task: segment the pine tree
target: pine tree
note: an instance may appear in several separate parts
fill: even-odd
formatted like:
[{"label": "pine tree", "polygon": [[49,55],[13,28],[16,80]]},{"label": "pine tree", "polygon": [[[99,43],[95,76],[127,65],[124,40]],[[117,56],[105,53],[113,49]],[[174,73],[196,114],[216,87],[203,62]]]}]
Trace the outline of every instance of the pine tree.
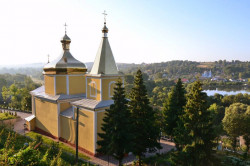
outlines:
[{"label": "pine tree", "polygon": [[144,84],[142,76],[142,71],[138,70],[134,80],[134,83],[130,96],[129,108],[131,112],[131,117],[133,128],[133,132],[134,138],[133,140],[134,144],[133,153],[138,157],[139,161],[139,165],[142,165],[141,160],[142,157],[147,151],[152,152],[158,150],[156,149],[161,147],[158,141],[160,135],[160,131],[158,126],[157,128],[156,119],[156,114],[152,108],[149,104],[149,100],[147,94],[146,88]]},{"label": "pine tree", "polygon": [[112,99],[114,100],[114,104],[113,104],[109,107],[111,108],[106,110],[105,116],[103,120],[104,124],[102,125],[102,129],[105,133],[98,133],[98,135],[103,139],[99,141],[96,143],[102,147],[97,150],[97,151],[104,154],[111,155],[116,158],[119,162],[119,165],[122,165],[122,161],[124,157],[125,154],[131,151],[132,143],[131,123],[130,118],[130,112],[127,105],[128,103],[127,99],[125,97],[125,91],[122,84],[121,79],[119,79],[116,84],[116,86],[114,89],[114,94]]},{"label": "pine tree", "polygon": [[192,86],[190,91],[187,96],[187,103],[185,107],[184,114],[182,119],[186,130],[188,134],[185,139],[189,142],[185,146],[182,151],[185,155],[185,165],[195,166],[212,165],[213,158],[212,153],[213,153],[212,148],[216,145],[212,142],[215,138],[214,130],[210,113],[211,112],[207,110],[208,108],[206,101],[207,96],[206,93],[202,92],[202,83],[198,80]]},{"label": "pine tree", "polygon": [[164,127],[165,125],[164,131],[165,131],[167,135],[171,136],[172,139],[173,137],[176,144],[176,148],[179,149],[180,149],[179,145],[182,144],[181,137],[183,134],[183,127],[184,129],[183,123],[181,123],[180,115],[181,117],[183,114],[184,107],[186,103],[185,92],[185,90],[182,83],[180,78],[179,78],[176,84],[171,90],[165,103],[164,104],[163,110],[164,118]]}]

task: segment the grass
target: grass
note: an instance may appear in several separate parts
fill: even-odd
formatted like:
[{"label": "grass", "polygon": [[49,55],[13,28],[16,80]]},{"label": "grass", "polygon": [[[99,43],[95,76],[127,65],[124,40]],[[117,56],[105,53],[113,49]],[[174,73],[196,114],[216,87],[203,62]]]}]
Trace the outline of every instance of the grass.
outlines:
[{"label": "grass", "polygon": [[0,120],[5,120],[18,118],[16,116],[12,115],[11,115],[8,113],[0,113]]},{"label": "grass", "polygon": [[[27,136],[33,139],[36,139],[37,136],[41,136],[44,144],[50,145],[54,144],[52,143],[55,142],[55,141],[47,137],[35,132],[31,131],[31,132],[24,134]],[[70,153],[70,154],[75,155],[75,150],[70,147],[66,145],[61,142],[59,142],[59,148],[60,148],[64,151]],[[91,159],[87,156],[81,153],[79,153],[78,156],[86,160],[90,160]]]}]

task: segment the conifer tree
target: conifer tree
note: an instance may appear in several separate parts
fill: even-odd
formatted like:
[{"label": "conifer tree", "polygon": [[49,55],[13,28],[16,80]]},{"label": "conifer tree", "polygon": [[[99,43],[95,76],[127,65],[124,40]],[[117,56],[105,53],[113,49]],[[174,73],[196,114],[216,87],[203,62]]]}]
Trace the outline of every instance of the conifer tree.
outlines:
[{"label": "conifer tree", "polygon": [[157,150],[157,148],[161,148],[160,143],[159,145],[158,140],[160,135],[160,131],[158,126],[157,128],[156,118],[156,114],[152,108],[149,104],[149,100],[147,95],[147,91],[143,81],[142,74],[143,73],[139,70],[138,70],[134,80],[134,83],[130,96],[129,108],[131,112],[131,117],[133,128],[133,133],[134,137],[133,142],[134,142],[133,153],[138,157],[139,161],[139,165],[143,165],[142,164],[141,160],[143,155],[148,151],[149,152],[153,152]]},{"label": "conifer tree", "polygon": [[122,165],[122,161],[124,157],[125,154],[131,151],[132,143],[131,123],[130,118],[130,112],[127,105],[128,103],[127,99],[125,97],[125,91],[122,84],[121,79],[119,79],[116,84],[116,86],[114,89],[114,94],[112,99],[114,100],[114,104],[113,104],[109,107],[111,108],[106,110],[105,116],[103,120],[104,124],[102,125],[102,129],[104,133],[98,133],[98,135],[103,139],[99,141],[96,143],[101,146],[97,151],[103,154],[111,155],[119,161],[119,165]]},{"label": "conifer tree", "polygon": [[206,99],[207,97],[206,93],[202,92],[202,83],[198,80],[192,86],[190,91],[187,96],[187,103],[185,107],[184,114],[182,119],[184,124],[185,129],[187,132],[186,138],[188,142],[183,149],[182,152],[184,152],[185,160],[185,165],[191,166],[199,166],[212,165],[213,158],[212,153],[212,149],[215,145],[213,141],[216,135],[215,135],[211,117],[210,112],[206,103]]},{"label": "conifer tree", "polygon": [[174,138],[176,144],[176,148],[179,149],[179,145],[182,144],[181,137],[183,134],[183,129],[184,127],[182,122],[181,124],[181,121],[180,116],[183,115],[184,105],[185,107],[186,101],[185,94],[185,90],[182,83],[180,78],[179,78],[176,84],[171,90],[165,103],[164,104],[163,110],[164,118],[164,127],[165,125],[164,131],[165,131],[167,135],[171,136],[171,138]]}]

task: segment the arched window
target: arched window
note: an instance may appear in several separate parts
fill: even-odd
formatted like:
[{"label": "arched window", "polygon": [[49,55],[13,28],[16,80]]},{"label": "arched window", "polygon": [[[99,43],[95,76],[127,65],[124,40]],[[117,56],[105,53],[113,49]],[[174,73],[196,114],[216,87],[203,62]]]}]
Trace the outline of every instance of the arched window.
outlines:
[{"label": "arched window", "polygon": [[116,82],[115,81],[111,81],[109,84],[109,98],[112,98],[113,97],[115,84]]},{"label": "arched window", "polygon": [[96,82],[92,81],[89,83],[90,91],[90,96],[92,97],[96,97],[97,95],[97,87]]}]

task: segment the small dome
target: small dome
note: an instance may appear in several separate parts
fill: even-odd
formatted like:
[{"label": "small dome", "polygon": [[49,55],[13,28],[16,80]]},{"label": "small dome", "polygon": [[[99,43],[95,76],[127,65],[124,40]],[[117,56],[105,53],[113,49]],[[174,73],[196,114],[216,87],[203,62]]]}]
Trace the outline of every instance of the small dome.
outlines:
[{"label": "small dome", "polygon": [[104,24],[104,26],[102,30],[103,33],[108,33],[108,29],[106,25],[106,21]]},{"label": "small dome", "polygon": [[61,42],[66,41],[71,41],[71,39],[66,35],[68,34],[65,34],[61,41]]},{"label": "small dome", "polygon": [[63,51],[61,55],[55,60],[45,65],[43,69],[45,74],[71,74],[82,73],[87,71],[85,64],[79,61],[73,57],[69,50],[69,46],[71,42],[71,39],[65,34],[61,41],[63,49]]}]

